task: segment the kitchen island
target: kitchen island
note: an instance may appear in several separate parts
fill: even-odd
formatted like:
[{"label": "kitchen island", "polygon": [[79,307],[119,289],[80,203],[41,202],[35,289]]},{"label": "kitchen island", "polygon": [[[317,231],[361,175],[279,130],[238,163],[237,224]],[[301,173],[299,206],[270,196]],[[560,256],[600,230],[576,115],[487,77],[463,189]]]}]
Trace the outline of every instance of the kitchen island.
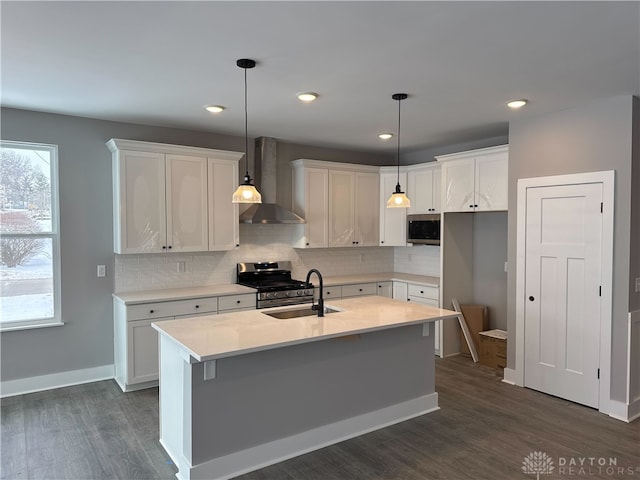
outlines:
[{"label": "kitchen island", "polygon": [[456,316],[456,312],[375,296],[331,301],[327,306],[338,310],[323,317],[272,318],[268,313],[299,309],[300,305],[157,322],[152,325],[160,333],[160,441],[179,469],[177,476],[182,479],[226,479],[374,430],[439,409],[434,380],[434,362],[433,321]]}]

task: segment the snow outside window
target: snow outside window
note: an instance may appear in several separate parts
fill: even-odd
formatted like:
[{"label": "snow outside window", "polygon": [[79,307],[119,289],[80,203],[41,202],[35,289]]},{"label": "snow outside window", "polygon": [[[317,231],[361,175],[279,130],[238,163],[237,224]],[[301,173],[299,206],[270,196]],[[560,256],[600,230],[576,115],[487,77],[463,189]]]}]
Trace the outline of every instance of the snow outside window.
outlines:
[{"label": "snow outside window", "polygon": [[0,331],[41,327],[61,324],[60,307],[60,264],[58,218],[57,146],[40,144],[0,141]]}]

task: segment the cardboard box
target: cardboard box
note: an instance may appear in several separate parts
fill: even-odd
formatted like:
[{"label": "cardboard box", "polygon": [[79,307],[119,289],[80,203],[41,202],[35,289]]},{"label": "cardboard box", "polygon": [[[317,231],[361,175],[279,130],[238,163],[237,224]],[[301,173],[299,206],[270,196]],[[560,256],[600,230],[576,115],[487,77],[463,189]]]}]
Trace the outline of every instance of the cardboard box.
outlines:
[{"label": "cardboard box", "polygon": [[[479,332],[489,330],[489,311],[487,306],[474,304],[462,304],[460,307],[468,326],[472,339],[477,351],[479,352],[480,338]],[[470,352],[463,334],[462,330],[460,330],[460,337],[461,353],[470,357]]]},{"label": "cardboard box", "polygon": [[480,332],[480,340],[479,359],[480,363],[494,368],[498,368],[502,369],[506,367],[507,345],[506,331],[495,329],[497,330],[492,330]]}]

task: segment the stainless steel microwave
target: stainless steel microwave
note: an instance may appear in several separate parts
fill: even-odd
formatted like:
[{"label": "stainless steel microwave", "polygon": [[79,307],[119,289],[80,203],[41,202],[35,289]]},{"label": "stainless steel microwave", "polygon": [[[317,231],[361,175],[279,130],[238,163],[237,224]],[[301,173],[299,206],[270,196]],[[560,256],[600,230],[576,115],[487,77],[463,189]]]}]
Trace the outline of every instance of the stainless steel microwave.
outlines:
[{"label": "stainless steel microwave", "polygon": [[407,242],[415,244],[440,245],[440,237],[441,231],[440,218],[440,214],[414,214],[412,215],[407,215]]}]

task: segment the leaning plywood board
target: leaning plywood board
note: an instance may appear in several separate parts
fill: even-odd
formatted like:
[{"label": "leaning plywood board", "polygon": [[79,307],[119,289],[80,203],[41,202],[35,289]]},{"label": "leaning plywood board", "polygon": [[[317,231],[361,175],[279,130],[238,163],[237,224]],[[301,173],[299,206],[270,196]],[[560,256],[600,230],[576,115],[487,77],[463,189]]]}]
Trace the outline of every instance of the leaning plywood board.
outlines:
[{"label": "leaning plywood board", "polygon": [[478,363],[478,354],[466,321],[463,314],[459,303],[456,298],[452,298],[452,302],[453,308],[456,312],[459,312],[458,319],[461,328],[463,333],[474,363]]}]

